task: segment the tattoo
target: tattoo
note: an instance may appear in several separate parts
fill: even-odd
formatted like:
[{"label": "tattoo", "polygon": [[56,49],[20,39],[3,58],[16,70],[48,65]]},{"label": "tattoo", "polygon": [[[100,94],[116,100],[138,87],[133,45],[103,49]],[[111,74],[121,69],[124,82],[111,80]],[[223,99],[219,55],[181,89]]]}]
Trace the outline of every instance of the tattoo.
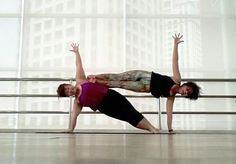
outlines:
[{"label": "tattoo", "polygon": [[104,84],[111,88],[120,88],[129,90],[137,92],[150,92],[150,80],[146,80],[145,83],[142,79],[142,81],[111,81],[97,80],[98,83]]}]

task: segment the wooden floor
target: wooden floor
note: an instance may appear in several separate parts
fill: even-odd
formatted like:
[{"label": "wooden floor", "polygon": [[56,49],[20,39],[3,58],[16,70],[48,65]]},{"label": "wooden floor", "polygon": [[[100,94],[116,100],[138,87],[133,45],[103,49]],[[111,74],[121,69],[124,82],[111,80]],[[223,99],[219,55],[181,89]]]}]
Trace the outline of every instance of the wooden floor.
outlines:
[{"label": "wooden floor", "polygon": [[177,134],[173,135],[163,134],[156,135],[144,133],[135,133],[137,134],[128,133],[124,134],[120,133],[101,133],[97,134],[89,133],[77,133],[73,134],[53,133],[8,133],[0,132],[0,164],[71,164],[147,164],[227,164],[236,164],[236,134]]}]

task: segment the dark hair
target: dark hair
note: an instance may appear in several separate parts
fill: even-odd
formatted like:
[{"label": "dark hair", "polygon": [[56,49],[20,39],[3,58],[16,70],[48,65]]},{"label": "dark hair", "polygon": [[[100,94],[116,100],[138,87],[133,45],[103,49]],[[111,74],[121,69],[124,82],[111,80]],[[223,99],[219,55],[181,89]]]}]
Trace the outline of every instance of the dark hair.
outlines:
[{"label": "dark hair", "polygon": [[184,86],[185,85],[191,87],[192,89],[192,93],[185,97],[188,98],[191,100],[197,100],[200,94],[201,89],[196,83],[192,82],[187,82],[181,85]]},{"label": "dark hair", "polygon": [[64,84],[60,84],[58,87],[57,92],[58,97],[67,97],[67,95],[65,93],[65,86],[70,84],[62,83]]}]

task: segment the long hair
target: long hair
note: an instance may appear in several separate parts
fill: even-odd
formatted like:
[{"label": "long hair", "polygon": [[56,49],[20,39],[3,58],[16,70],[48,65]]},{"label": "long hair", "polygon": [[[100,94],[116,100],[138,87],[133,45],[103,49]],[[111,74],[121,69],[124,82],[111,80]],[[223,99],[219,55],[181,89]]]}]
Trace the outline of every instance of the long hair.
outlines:
[{"label": "long hair", "polygon": [[67,95],[65,93],[65,86],[70,84],[62,83],[64,84],[60,84],[58,87],[57,92],[58,97],[67,97]]}]

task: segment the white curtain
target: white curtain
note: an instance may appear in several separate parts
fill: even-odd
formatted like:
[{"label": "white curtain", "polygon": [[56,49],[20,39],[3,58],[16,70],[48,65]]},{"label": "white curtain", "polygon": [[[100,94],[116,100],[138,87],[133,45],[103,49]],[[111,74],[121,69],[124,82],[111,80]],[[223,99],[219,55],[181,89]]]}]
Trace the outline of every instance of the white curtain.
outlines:
[{"label": "white curtain", "polygon": [[[7,0],[0,0],[0,77],[50,77],[73,78],[75,73],[74,56],[68,51],[72,42],[80,43],[80,50],[86,73],[120,72],[133,69],[139,69],[158,72],[171,75],[172,33],[183,33],[184,43],[179,46],[179,62],[182,78],[235,78],[236,74],[236,45],[236,0]],[[0,128],[9,128],[56,129],[67,128],[68,120],[68,115],[49,115],[41,114],[35,115],[0,114]],[[215,129],[236,129],[235,116],[231,115],[174,115],[174,128],[191,130],[196,129],[202,130]],[[67,99],[31,98],[0,98],[1,110],[58,111],[68,111],[69,103]],[[235,111],[235,99],[208,99],[204,98],[194,102],[182,99],[177,99],[173,111]],[[17,93],[22,94],[30,93],[39,94],[55,94],[56,89],[59,82],[20,82],[0,82],[1,94]],[[115,129],[132,128],[128,125],[102,115],[83,115],[79,117],[77,128],[92,129],[96,128]],[[236,95],[235,83],[224,83],[202,82],[198,84],[203,88],[203,95],[219,94]],[[139,111],[157,111],[158,106],[158,99],[129,99]],[[158,126],[157,115],[145,115],[152,123]],[[161,110],[165,112],[165,99],[161,99]],[[167,128],[164,114],[162,120],[163,129]],[[125,94],[130,92],[120,91]]]}]

